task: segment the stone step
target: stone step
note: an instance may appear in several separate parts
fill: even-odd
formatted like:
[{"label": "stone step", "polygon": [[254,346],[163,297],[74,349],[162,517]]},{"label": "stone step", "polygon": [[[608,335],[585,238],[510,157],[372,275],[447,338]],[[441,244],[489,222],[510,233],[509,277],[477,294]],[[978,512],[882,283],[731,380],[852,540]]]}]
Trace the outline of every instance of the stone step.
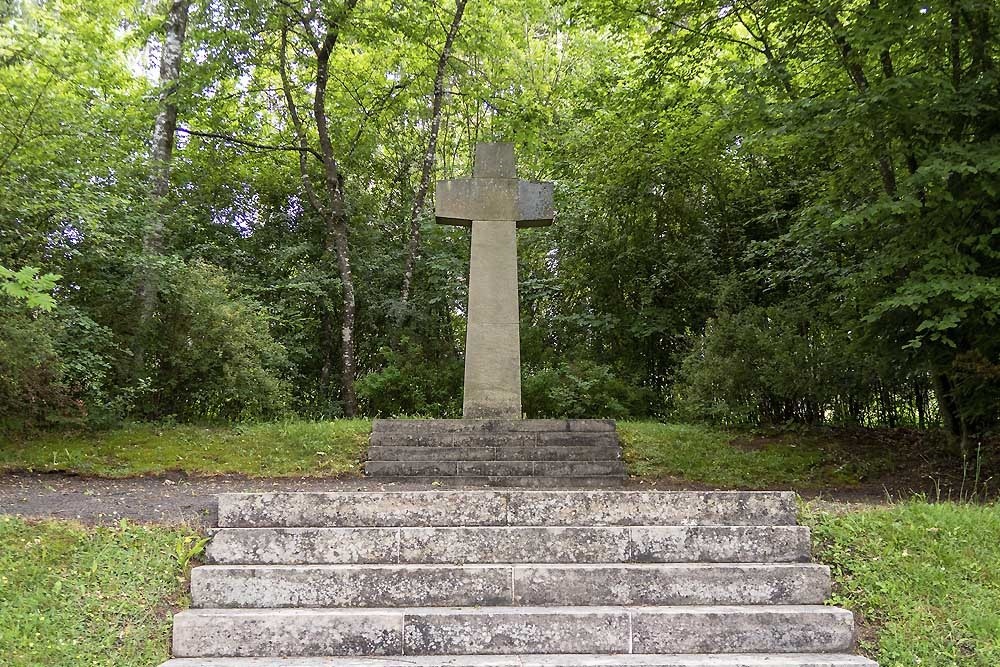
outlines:
[{"label": "stone step", "polygon": [[379,482],[388,483],[424,484],[437,487],[474,489],[483,487],[513,489],[565,489],[569,490],[590,489],[611,489],[623,487],[627,479],[626,475],[574,476],[545,476],[541,475],[513,476],[496,475],[492,476],[458,476],[454,475],[434,476],[380,476],[372,478]]},{"label": "stone step", "polygon": [[174,617],[173,650],[174,657],[273,657],[343,655],[500,655],[589,653],[680,653],[847,652],[854,642],[853,617],[849,612],[829,606],[780,606],[588,607],[519,607],[383,609],[193,609],[179,613]]},{"label": "stone step", "polygon": [[801,526],[711,526],[539,527],[514,526],[510,527],[352,528],[234,528],[218,529],[206,549],[207,561],[220,564],[478,563],[600,563],[657,562],[805,562],[810,557],[810,530]]},{"label": "stone step", "polygon": [[471,420],[461,419],[400,420],[384,419],[377,419],[373,421],[372,434],[380,434],[387,433],[408,435],[434,433],[480,433],[541,432],[545,433],[562,432],[588,433],[593,432],[615,432],[616,428],[614,420],[597,419],[538,419],[532,420],[486,419]]},{"label": "stone step", "polygon": [[370,446],[446,447],[455,448],[478,447],[551,447],[593,446],[619,447],[618,435],[613,431],[573,432],[569,431],[532,431],[488,432],[470,431],[459,432],[371,433]]},{"label": "stone step", "polygon": [[370,460],[365,463],[365,474],[373,476],[465,476],[480,477],[501,476],[588,477],[608,475],[617,476],[624,476],[625,470],[623,462],[615,460],[603,461],[463,461],[376,461]]},{"label": "stone step", "polygon": [[582,654],[506,656],[409,656],[398,659],[383,657],[374,658],[354,657],[278,658],[182,658],[167,661],[160,667],[879,667],[875,662],[859,656],[839,654],[736,654],[724,655],[702,654],[675,654],[671,655],[637,654],[604,655]]},{"label": "stone step", "polygon": [[532,446],[461,447],[415,446],[371,446],[367,453],[367,461],[613,461],[621,459],[621,448],[617,446],[593,445],[536,445]]},{"label": "stone step", "polygon": [[228,493],[219,495],[219,527],[269,527],[526,526],[595,526],[698,525],[745,526],[794,525],[796,518],[796,494],[789,492],[719,492],[589,491],[465,490],[457,491]]},{"label": "stone step", "polygon": [[830,575],[827,566],[807,564],[543,564],[495,565],[213,565],[196,568],[191,573],[191,606],[202,608],[373,607],[458,606],[539,606],[819,604],[830,594]]}]

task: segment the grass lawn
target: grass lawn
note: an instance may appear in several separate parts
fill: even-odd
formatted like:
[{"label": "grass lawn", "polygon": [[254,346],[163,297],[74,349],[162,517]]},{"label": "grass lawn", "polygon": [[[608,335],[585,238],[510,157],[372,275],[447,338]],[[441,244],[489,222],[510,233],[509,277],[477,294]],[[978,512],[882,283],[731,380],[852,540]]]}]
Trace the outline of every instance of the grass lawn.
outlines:
[{"label": "grass lawn", "polygon": [[813,528],[816,559],[832,566],[835,582],[834,603],[854,610],[861,626],[861,649],[884,667],[995,667],[1000,664],[1000,505],[932,504],[916,501],[890,507],[841,515],[804,511],[802,521]]},{"label": "grass lawn", "polygon": [[67,521],[27,522],[7,515],[0,518],[0,664],[11,667],[105,667],[153,667],[168,658],[172,612],[178,607],[187,606],[186,554],[197,542],[186,529],[174,527],[152,527],[123,523],[113,528],[90,528]]},{"label": "grass lawn", "polygon": [[[629,474],[643,478],[671,477],[723,488],[749,488],[842,489],[866,483],[878,493],[883,483],[892,488],[927,490],[931,480],[943,480],[956,490],[964,483],[962,463],[933,443],[933,438],[910,431],[818,430],[801,432],[746,433],[695,425],[621,421],[618,426]],[[184,425],[135,424],[108,431],[52,432],[24,440],[0,439],[0,470],[58,471],[106,477],[121,477],[177,471],[195,475],[238,473],[256,477],[324,477],[359,473],[372,423],[361,419],[320,422],[289,422],[211,427]],[[983,470],[982,479],[1000,480],[1000,445]]]},{"label": "grass lawn", "polygon": [[136,424],[109,431],[47,434],[27,440],[0,440],[0,470],[61,471],[108,477],[123,477],[169,471],[181,471],[191,474],[241,473],[252,476],[331,476],[357,472],[366,447],[372,423],[367,420],[338,420],[326,422],[289,422],[211,427],[180,425]]},{"label": "grass lawn", "polygon": [[625,447],[625,456],[631,473],[642,477],[675,476],[694,481],[729,487],[786,485],[793,486],[850,486],[886,473],[892,469],[891,451],[858,453],[845,450],[841,443],[820,433],[798,434],[789,433],[767,437],[744,435],[705,426],[646,422],[620,423],[619,428]]}]

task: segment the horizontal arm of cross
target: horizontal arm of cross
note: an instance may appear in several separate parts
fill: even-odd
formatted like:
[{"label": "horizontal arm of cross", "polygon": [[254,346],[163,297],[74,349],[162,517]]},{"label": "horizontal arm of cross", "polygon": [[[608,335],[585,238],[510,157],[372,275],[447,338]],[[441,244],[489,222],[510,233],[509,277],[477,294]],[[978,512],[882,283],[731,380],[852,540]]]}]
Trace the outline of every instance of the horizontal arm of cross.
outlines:
[{"label": "horizontal arm of cross", "polygon": [[479,178],[438,181],[436,186],[435,213],[438,223],[465,226],[471,226],[472,221],[515,221],[518,227],[529,227],[551,225],[555,214],[553,200],[554,184],[545,182],[527,181],[508,178]]}]

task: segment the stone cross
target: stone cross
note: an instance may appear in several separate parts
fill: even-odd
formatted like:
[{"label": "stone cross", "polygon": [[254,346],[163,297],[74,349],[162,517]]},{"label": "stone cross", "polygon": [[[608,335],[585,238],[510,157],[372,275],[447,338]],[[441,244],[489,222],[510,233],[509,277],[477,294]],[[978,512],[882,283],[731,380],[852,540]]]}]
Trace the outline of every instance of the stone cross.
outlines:
[{"label": "stone cross", "polygon": [[438,223],[466,226],[472,229],[463,414],[466,419],[498,418],[521,419],[521,391],[516,228],[549,225],[554,220],[553,184],[517,180],[513,143],[479,143],[476,148],[473,178],[437,182],[435,212]]}]

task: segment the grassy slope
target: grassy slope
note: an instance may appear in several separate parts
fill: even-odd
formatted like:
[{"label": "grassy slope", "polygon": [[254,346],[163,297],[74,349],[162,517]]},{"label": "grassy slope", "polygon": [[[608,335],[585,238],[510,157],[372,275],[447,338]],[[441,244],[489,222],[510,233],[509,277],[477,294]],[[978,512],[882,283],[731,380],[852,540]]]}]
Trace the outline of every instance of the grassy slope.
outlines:
[{"label": "grassy slope", "polygon": [[704,426],[645,422],[619,423],[619,431],[624,442],[625,456],[631,474],[643,477],[672,476],[698,482],[726,487],[792,486],[797,487],[842,486],[856,484],[891,470],[890,451],[846,451],[836,442],[819,434],[803,435],[788,434],[780,437],[758,439],[762,442],[745,448],[734,444],[734,440],[754,441],[749,437],[736,437],[734,433]]},{"label": "grassy slope", "polygon": [[68,667],[82,665],[97,667],[151,667],[168,658],[171,616],[175,607],[186,605],[186,573],[175,553],[178,544],[183,544],[190,531],[175,527],[148,527],[125,523],[113,528],[88,528],[66,521],[27,522],[10,516],[0,517],[0,664],[12,667]]},{"label": "grassy slope", "polygon": [[[211,428],[179,425],[133,424],[113,431],[45,434],[26,441],[0,441],[0,470],[62,471],[109,477],[121,477],[177,470],[192,474],[240,473],[252,476],[333,476],[358,472],[372,424],[366,420],[340,420],[328,422],[291,422]],[[888,446],[881,451],[846,449],[826,435],[791,435],[754,440],[710,427],[646,422],[619,423],[630,473],[643,477],[672,476],[722,487],[766,486],[815,487],[852,485],[891,470]],[[741,438],[751,444],[750,448],[733,443]]]},{"label": "grassy slope", "polygon": [[338,420],[327,422],[291,422],[241,425],[219,428],[176,425],[137,424],[106,432],[56,433],[43,435],[25,442],[0,441],[0,470],[63,471],[110,477],[120,477],[177,470],[195,474],[241,473],[253,476],[333,476],[357,471],[359,462],[366,447],[371,425],[368,420]]},{"label": "grassy slope", "polygon": [[854,610],[862,624],[862,649],[884,667],[995,667],[1000,664],[1000,506],[913,502],[901,505],[840,516],[806,511],[802,520],[813,527],[817,559],[832,566],[836,584],[834,602]]}]

